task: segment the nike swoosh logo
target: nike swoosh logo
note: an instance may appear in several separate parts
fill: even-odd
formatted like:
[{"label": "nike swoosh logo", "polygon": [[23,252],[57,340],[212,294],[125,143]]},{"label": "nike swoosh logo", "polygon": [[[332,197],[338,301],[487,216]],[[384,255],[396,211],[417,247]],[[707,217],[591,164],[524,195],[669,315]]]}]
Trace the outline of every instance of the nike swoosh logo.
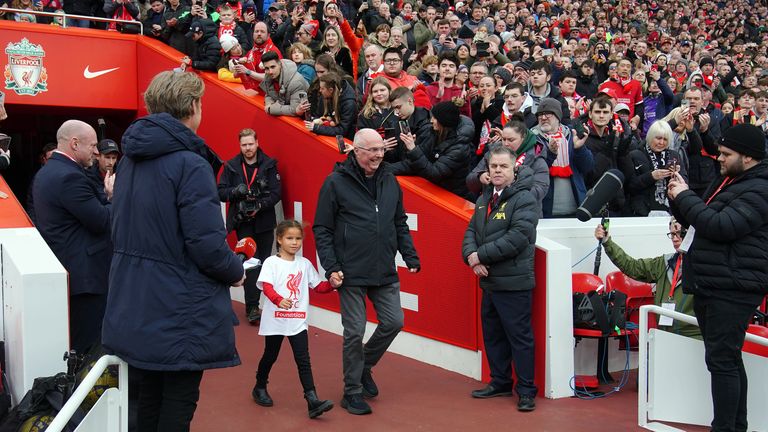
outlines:
[{"label": "nike swoosh logo", "polygon": [[641,165],[635,166],[634,169],[637,170],[643,166],[642,163]]},{"label": "nike swoosh logo", "polygon": [[115,71],[119,69],[119,67],[92,72],[89,70],[89,66],[88,64],[84,70],[83,75],[86,79],[92,79],[109,73]]}]

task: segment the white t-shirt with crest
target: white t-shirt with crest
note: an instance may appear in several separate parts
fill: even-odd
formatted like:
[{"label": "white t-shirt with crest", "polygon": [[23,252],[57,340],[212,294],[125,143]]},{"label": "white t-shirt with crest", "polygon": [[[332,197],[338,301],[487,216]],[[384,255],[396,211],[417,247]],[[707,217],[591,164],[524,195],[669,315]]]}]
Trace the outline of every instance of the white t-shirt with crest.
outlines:
[{"label": "white t-shirt with crest", "polygon": [[264,261],[257,282],[258,287],[263,290],[263,282],[270,283],[281,297],[291,300],[294,304],[290,310],[282,309],[268,300],[264,304],[259,331],[259,335],[280,335],[291,336],[299,333],[308,327],[306,319],[309,305],[309,287],[314,288],[323,281],[311,262],[304,257],[296,256],[293,261],[288,261],[277,256],[271,256]]}]

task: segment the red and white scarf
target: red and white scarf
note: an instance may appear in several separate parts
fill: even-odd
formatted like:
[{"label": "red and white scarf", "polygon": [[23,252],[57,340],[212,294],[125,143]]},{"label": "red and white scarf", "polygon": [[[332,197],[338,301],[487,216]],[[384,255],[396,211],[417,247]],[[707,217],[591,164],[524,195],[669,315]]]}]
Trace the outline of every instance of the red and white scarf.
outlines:
[{"label": "red and white scarf", "polygon": [[556,141],[558,145],[557,155],[550,169],[550,174],[555,177],[567,178],[572,176],[573,172],[570,166],[569,155],[569,149],[567,137],[564,135],[562,124],[554,134],[544,135],[551,141]]}]

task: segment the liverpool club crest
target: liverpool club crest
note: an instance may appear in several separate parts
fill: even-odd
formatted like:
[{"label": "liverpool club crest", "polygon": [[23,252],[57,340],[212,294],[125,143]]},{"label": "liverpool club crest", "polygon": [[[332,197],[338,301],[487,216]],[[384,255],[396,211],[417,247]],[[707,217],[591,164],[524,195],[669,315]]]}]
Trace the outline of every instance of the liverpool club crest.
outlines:
[{"label": "liverpool club crest", "polygon": [[45,67],[43,67],[43,60],[45,53],[41,45],[37,45],[30,43],[25,37],[18,43],[9,43],[4,51],[8,56],[8,64],[6,65],[4,73],[6,89],[15,91],[19,95],[25,95],[34,96],[41,92],[47,91],[47,72]]}]

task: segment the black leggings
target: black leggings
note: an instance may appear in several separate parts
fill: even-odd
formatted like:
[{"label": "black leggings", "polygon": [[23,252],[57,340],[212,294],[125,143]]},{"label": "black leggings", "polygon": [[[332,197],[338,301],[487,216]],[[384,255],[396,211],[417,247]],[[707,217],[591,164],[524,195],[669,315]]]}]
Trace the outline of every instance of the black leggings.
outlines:
[{"label": "black leggings", "polygon": [[[310,391],[315,389],[311,367],[310,358],[308,350],[308,332],[305,330],[293,336],[287,336],[291,346],[299,374],[300,381],[305,392]],[[257,387],[262,388],[266,388],[270,371],[278,357],[284,336],[282,335],[270,335],[265,337],[265,348],[264,353],[259,363],[258,370],[256,376]]]}]

